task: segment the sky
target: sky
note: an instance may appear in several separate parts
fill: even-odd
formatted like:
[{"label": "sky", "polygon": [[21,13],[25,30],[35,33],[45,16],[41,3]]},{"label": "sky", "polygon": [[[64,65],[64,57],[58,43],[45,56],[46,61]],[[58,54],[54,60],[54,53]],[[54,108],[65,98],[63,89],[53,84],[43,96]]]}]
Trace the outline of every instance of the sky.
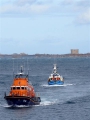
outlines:
[{"label": "sky", "polygon": [[70,53],[71,48],[72,49],[79,49],[79,53],[90,53],[90,0],[0,0],[0,53],[3,54],[23,53],[30,54],[66,54]]}]

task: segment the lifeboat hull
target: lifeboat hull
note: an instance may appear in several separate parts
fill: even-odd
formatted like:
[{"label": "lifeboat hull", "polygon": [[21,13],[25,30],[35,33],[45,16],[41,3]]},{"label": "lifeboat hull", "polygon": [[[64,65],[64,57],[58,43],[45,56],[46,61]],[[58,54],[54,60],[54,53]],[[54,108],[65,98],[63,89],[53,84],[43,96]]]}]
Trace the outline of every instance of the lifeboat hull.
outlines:
[{"label": "lifeboat hull", "polygon": [[41,101],[40,97],[32,97],[34,98],[23,96],[7,96],[3,97],[5,98],[8,104],[8,105],[13,106],[25,105],[26,106],[35,105],[39,105]]},{"label": "lifeboat hull", "polygon": [[64,81],[59,81],[61,80],[56,81],[52,80],[53,81],[48,81],[48,84],[51,85],[56,85],[54,84],[59,85],[63,85],[64,83]]}]

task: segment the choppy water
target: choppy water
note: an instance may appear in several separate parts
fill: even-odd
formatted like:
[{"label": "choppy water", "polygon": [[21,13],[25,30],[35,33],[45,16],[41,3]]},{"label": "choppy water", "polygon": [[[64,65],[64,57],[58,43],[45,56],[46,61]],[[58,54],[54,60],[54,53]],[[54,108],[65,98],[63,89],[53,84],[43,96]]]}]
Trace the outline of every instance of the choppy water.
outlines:
[{"label": "choppy water", "polygon": [[[32,58],[12,59],[0,59],[0,120],[90,120],[90,58],[54,58],[40,58],[32,57]],[[10,108],[6,103],[4,99],[4,93],[5,91],[9,92],[11,84],[12,84],[13,80],[13,69],[16,73],[21,65],[23,65],[25,69],[25,70],[29,69],[29,80],[33,85],[35,89],[36,92],[40,93],[40,96],[42,101],[40,105],[30,107],[20,106],[14,109]],[[47,83],[48,77],[51,73],[53,68],[53,63],[56,63],[58,67],[58,73],[59,73],[63,76],[65,81],[64,85],[58,86],[60,85],[49,86]]]}]

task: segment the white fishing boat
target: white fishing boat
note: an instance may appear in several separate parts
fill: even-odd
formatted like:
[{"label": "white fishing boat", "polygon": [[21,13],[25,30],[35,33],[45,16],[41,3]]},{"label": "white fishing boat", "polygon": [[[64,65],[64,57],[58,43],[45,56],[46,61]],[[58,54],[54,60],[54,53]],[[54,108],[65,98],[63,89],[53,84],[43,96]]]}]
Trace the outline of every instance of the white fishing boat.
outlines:
[{"label": "white fishing boat", "polygon": [[54,66],[52,74],[49,76],[48,83],[50,85],[55,85],[55,84],[59,85],[63,85],[64,84],[64,80],[62,76],[58,73],[57,72],[57,67],[55,63]]}]

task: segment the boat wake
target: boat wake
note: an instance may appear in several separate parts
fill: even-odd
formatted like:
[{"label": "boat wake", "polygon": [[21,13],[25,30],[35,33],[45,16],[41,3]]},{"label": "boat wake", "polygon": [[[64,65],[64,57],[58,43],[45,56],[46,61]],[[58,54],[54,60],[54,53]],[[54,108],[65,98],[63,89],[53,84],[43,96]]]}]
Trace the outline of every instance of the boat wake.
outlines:
[{"label": "boat wake", "polygon": [[[46,106],[55,104],[59,101],[56,99],[52,101],[43,99],[42,98],[42,103],[41,101],[40,105],[32,105],[35,106]],[[5,105],[0,105],[1,107],[8,108],[12,108],[10,109],[14,108],[18,108],[16,109],[21,108],[29,108],[33,106],[29,106],[21,105],[11,106],[7,104],[3,104]]]},{"label": "boat wake", "polygon": [[68,84],[58,85],[54,84],[56,85],[52,85],[44,84],[40,86],[45,87],[58,87],[65,86],[63,87],[74,85],[72,84]]},{"label": "boat wake", "polygon": [[28,108],[32,106],[21,105],[11,106],[7,104],[3,105],[2,106],[2,107],[7,108]]},{"label": "boat wake", "polygon": [[42,99],[42,100],[39,106],[45,106],[52,105],[58,103],[58,101],[59,100],[55,99],[52,101],[53,100],[48,100]]}]

